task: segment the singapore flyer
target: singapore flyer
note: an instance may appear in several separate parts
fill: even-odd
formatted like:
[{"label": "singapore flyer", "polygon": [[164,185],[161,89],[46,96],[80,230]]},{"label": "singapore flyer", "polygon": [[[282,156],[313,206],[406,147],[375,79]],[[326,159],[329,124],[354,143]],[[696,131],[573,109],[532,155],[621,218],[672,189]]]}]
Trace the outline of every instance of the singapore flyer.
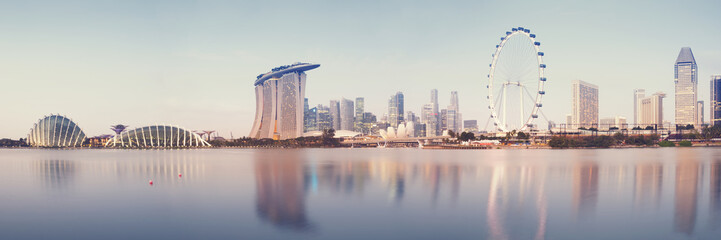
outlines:
[{"label": "singapore flyer", "polygon": [[505,36],[501,38],[492,57],[487,85],[488,93],[488,106],[496,131],[502,132],[517,131],[528,131],[532,129],[534,120],[538,118],[539,111],[542,106],[542,98],[545,94],[544,85],[547,79],[544,75],[546,66],[543,62],[544,53],[540,49],[540,42],[536,41],[536,35],[529,30],[522,27],[518,27],[506,32]]}]

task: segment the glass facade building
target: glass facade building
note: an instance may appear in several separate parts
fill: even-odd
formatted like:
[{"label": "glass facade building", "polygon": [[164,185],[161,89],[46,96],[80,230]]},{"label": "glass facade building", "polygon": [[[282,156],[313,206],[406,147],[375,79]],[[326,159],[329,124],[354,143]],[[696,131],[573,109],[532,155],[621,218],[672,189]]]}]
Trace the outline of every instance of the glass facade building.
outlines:
[{"label": "glass facade building", "polygon": [[81,147],[86,138],[85,133],[70,119],[64,116],[56,115],[50,115],[39,120],[33,127],[28,135],[27,143],[31,146],[36,147]]},{"label": "glass facade building", "polygon": [[363,132],[363,127],[364,129],[363,123],[364,103],[364,98],[358,96],[355,100],[355,114],[354,131],[359,132]]},{"label": "glass facade building", "polygon": [[697,66],[694,57],[690,48],[684,46],[681,50],[677,58],[675,65],[675,124],[680,125],[693,125],[698,123],[697,102]]},{"label": "glass facade building", "polygon": [[711,75],[710,90],[711,90],[710,97],[710,120],[712,125],[717,125],[721,124],[721,75]]},{"label": "glass facade building", "polygon": [[355,113],[354,104],[353,100],[351,100],[343,98],[340,103],[340,119],[341,123],[340,130],[344,130],[353,131],[354,129],[355,118],[354,120]]},{"label": "glass facade building", "polygon": [[143,127],[121,133],[107,142],[106,147],[129,148],[172,148],[195,147],[208,147],[212,146],[197,134],[180,127],[163,125],[156,125]]},{"label": "glass facade building", "polygon": [[388,107],[388,122],[390,126],[396,128],[401,123],[403,123],[404,119],[404,96],[402,92],[398,92],[391,96],[389,100]]}]

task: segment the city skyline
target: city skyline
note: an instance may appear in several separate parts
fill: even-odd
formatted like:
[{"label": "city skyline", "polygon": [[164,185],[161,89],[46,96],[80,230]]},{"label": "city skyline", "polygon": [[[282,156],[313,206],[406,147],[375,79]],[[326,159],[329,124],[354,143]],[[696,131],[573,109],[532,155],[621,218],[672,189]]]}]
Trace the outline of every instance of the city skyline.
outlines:
[{"label": "city skyline", "polygon": [[[313,72],[306,93],[313,106],[324,102],[315,100],[336,99],[342,96],[364,96],[365,112],[384,113],[388,95],[402,90],[408,110],[419,111],[427,100],[427,90],[438,89],[442,92],[458,90],[464,119],[478,119],[479,129],[485,129],[488,113],[482,92],[490,56],[500,34],[512,27],[525,26],[537,33],[547,55],[544,60],[549,65],[547,94],[544,98],[544,113],[553,121],[560,122],[571,107],[567,85],[574,79],[583,79],[604,89],[600,94],[600,116],[625,116],[630,120],[634,110],[623,99],[615,99],[614,92],[628,92],[635,88],[650,88],[669,93],[673,92],[671,61],[681,47],[693,47],[700,80],[721,72],[721,52],[714,43],[721,33],[706,30],[719,26],[712,16],[721,3],[708,1],[679,5],[672,2],[655,2],[651,8],[641,3],[629,3],[618,9],[614,3],[575,4],[563,1],[521,4],[530,13],[510,22],[487,24],[519,6],[497,2],[416,3],[392,2],[331,4],[327,2],[271,4],[243,2],[221,7],[210,4],[154,3],[156,11],[142,11],[133,3],[98,3],[81,1],[68,4],[49,3],[37,5],[10,2],[0,4],[0,10],[8,25],[7,38],[0,46],[4,53],[0,58],[0,77],[5,84],[0,93],[9,104],[0,108],[0,137],[25,138],[35,119],[50,113],[60,113],[83,124],[84,130],[91,136],[109,133],[108,126],[117,122],[139,128],[149,122],[178,124],[193,129],[213,129],[226,138],[243,136],[249,132],[253,121],[253,92],[247,87],[255,76],[273,66],[298,61],[323,63],[325,68]],[[279,31],[290,19],[302,20],[314,28]],[[271,10],[287,13],[273,20],[249,22],[242,20],[267,15]],[[698,99],[708,102],[709,82],[700,81]],[[120,93],[145,96],[139,100],[112,96]],[[672,11],[686,23],[680,23],[665,16]],[[665,111],[663,119],[673,119],[673,111]],[[666,107],[673,107],[673,96],[668,96]],[[349,5],[358,11],[341,14]],[[587,31],[595,34],[568,34],[573,31]],[[263,38],[247,38],[248,34],[268,36]],[[304,40],[287,41],[286,35]],[[449,104],[444,96],[438,105]],[[619,58],[624,52],[634,57]],[[374,16],[373,21],[363,21],[370,15]],[[546,123],[539,118],[539,126]]]}]

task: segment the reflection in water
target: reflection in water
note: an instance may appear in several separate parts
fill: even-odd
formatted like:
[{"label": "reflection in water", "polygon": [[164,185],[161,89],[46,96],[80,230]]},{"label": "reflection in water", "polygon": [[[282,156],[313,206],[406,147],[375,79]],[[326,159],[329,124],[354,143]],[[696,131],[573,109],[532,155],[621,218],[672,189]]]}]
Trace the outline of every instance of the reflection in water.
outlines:
[{"label": "reflection in water", "polygon": [[690,235],[694,229],[697,211],[697,206],[698,191],[697,187],[699,182],[699,171],[700,165],[691,152],[683,152],[684,155],[678,157],[676,168],[675,203],[675,216],[674,220],[675,224],[675,230],[679,232],[685,233]]},{"label": "reflection in water", "polygon": [[709,187],[710,203],[710,215],[711,222],[710,224],[712,228],[716,229],[721,222],[721,160],[717,159],[710,163],[710,183]]},{"label": "reflection in water", "polygon": [[389,193],[388,198],[397,202],[399,202],[402,200],[405,193],[406,175],[406,164],[400,162],[394,161],[384,161],[379,163],[379,173],[382,181],[387,184]]},{"label": "reflection in water", "polygon": [[55,189],[61,189],[67,187],[73,179],[77,173],[76,164],[74,161],[58,160],[43,160],[34,162],[32,168],[41,179],[44,187]]},{"label": "reflection in water", "polygon": [[[24,158],[0,153],[0,187],[4,187],[0,200],[0,216],[23,216],[21,209],[49,208],[25,215],[25,223],[47,219],[61,219],[69,212],[78,212],[75,223],[90,226],[105,218],[96,212],[128,219],[146,218],[171,229],[189,225],[189,236],[210,225],[220,226],[211,230],[230,236],[239,232],[238,221],[244,226],[267,225],[272,233],[279,230],[283,236],[268,236],[268,228],[258,232],[255,239],[308,238],[295,235],[312,230],[314,239],[339,239],[358,237],[377,239],[409,239],[432,231],[443,232],[448,239],[580,239],[589,238],[626,239],[662,239],[675,230],[678,238],[714,239],[721,227],[721,149],[711,148],[692,149],[515,151],[387,151],[333,149],[329,150],[269,150],[155,151],[44,151]],[[0,219],[0,239],[18,239],[3,237],[3,232],[18,233],[20,224]],[[256,214],[234,214],[224,218],[216,213],[239,208]],[[119,228],[139,231],[145,228],[119,221]],[[58,221],[41,223],[71,229],[78,226]],[[239,189],[207,198],[179,196],[206,196],[227,189]],[[52,194],[48,189],[73,189],[62,194]],[[624,158],[630,153],[645,157],[641,159]],[[705,220],[708,214],[708,225],[696,224],[699,218]],[[148,187],[147,179],[155,180],[156,186]],[[167,216],[180,216],[168,222]]]},{"label": "reflection in water", "polygon": [[299,153],[293,152],[273,152],[264,151],[256,153],[255,169],[256,189],[256,210],[260,218],[282,228],[289,228],[299,230],[307,230],[309,223],[306,214],[304,190],[304,185],[303,163],[299,157]]},{"label": "reflection in water", "polygon": [[[545,169],[537,167],[516,167],[506,166],[505,163],[496,163],[491,170],[491,175],[486,212],[486,219],[488,226],[490,239],[544,239],[546,234],[547,205],[545,187]],[[533,215],[535,215],[537,227],[533,233],[531,228],[521,229],[513,229],[520,222],[531,221]],[[513,189],[518,189],[517,195],[508,191]],[[528,198],[535,198],[535,201],[527,201]]]},{"label": "reflection in water", "polygon": [[577,217],[585,217],[594,211],[598,200],[599,176],[599,168],[596,162],[583,161],[585,162],[577,162],[574,167],[573,172],[573,204]]},{"label": "reflection in water", "polygon": [[658,162],[652,162],[648,163],[640,163],[635,166],[634,187],[634,206],[638,207],[649,205],[656,207],[659,205],[661,197],[663,178],[663,165]]}]

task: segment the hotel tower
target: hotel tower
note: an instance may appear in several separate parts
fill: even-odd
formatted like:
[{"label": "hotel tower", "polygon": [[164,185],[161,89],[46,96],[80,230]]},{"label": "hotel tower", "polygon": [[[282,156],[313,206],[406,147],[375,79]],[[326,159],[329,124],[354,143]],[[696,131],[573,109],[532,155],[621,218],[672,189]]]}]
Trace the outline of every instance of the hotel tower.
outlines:
[{"label": "hotel tower", "polygon": [[259,138],[286,139],[296,138],[301,136],[303,132],[304,118],[304,97],[306,77],[305,71],[311,70],[320,66],[319,64],[299,63],[275,68],[270,72],[258,76],[255,82],[256,104],[256,113],[254,122],[250,134],[250,138]]}]

